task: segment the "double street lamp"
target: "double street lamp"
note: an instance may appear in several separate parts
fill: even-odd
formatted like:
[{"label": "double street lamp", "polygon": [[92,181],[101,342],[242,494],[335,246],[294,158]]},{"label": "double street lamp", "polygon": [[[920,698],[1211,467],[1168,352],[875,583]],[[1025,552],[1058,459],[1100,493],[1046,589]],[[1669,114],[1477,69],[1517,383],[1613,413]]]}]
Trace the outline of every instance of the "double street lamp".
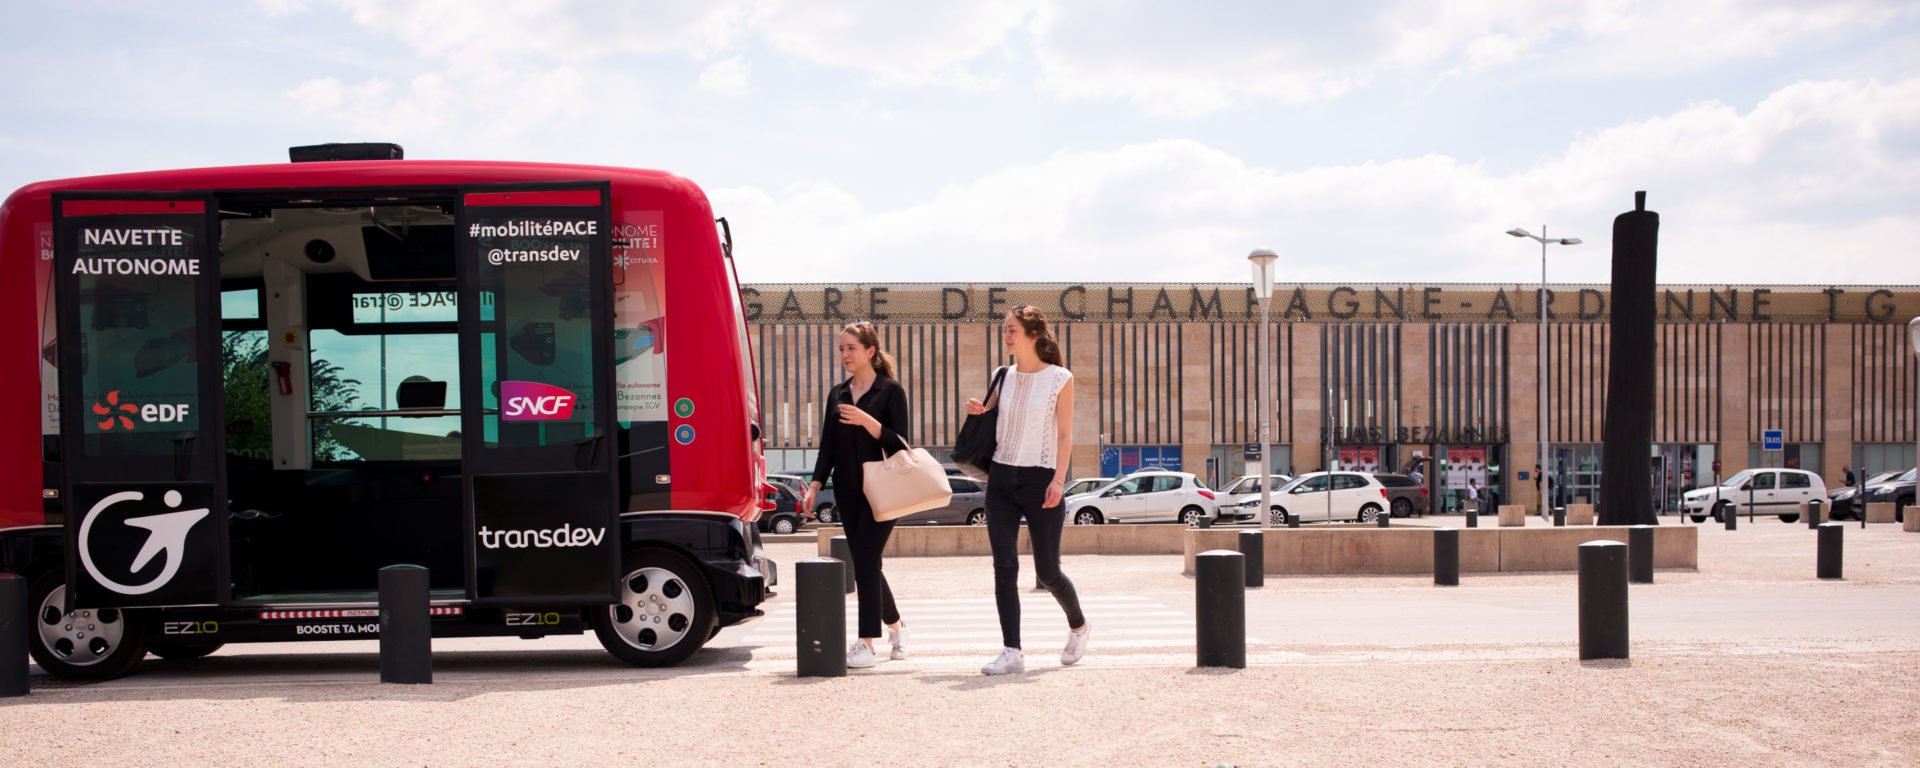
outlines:
[{"label": "double street lamp", "polygon": [[1563,238],[1551,239],[1546,237],[1547,227],[1543,224],[1541,234],[1537,236],[1521,228],[1508,229],[1507,234],[1516,237],[1533,239],[1541,244],[1541,273],[1538,321],[1539,332],[1538,357],[1539,369],[1538,396],[1539,464],[1542,476],[1541,485],[1540,512],[1543,518],[1547,516],[1552,505],[1554,459],[1547,453],[1550,441],[1547,402],[1547,343],[1546,338],[1547,302],[1547,248],[1549,244],[1576,245],[1582,242],[1579,238]]},{"label": "double street lamp", "polygon": [[1271,465],[1271,416],[1273,412],[1269,328],[1269,312],[1274,282],[1273,267],[1278,255],[1271,250],[1262,248],[1253,250],[1248,256],[1252,271],[1252,285],[1261,310],[1257,360],[1259,376],[1260,505],[1257,513],[1262,530],[1271,527],[1272,492],[1271,483],[1273,472]]}]

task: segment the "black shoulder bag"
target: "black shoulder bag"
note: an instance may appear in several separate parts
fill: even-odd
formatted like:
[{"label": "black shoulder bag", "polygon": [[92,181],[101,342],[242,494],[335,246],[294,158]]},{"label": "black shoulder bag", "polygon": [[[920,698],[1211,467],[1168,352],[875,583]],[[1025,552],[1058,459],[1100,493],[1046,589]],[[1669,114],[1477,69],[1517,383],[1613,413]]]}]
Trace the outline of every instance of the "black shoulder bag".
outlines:
[{"label": "black shoulder bag", "polygon": [[[981,482],[987,481],[997,444],[997,402],[994,406],[977,415],[968,415],[961,426],[953,451],[953,463],[968,478]],[[993,402],[995,393],[1001,384],[1007,369],[1003,367],[997,371],[991,382],[983,403]]]}]

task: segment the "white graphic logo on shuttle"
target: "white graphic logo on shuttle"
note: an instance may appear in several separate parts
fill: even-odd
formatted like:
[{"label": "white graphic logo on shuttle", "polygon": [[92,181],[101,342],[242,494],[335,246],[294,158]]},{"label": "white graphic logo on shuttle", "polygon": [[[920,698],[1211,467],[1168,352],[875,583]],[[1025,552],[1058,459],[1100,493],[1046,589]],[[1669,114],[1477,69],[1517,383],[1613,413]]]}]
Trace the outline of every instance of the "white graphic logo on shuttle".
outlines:
[{"label": "white graphic logo on shuttle", "polygon": [[[109,495],[94,505],[83,518],[78,535],[81,561],[87,572],[101,585],[118,593],[130,595],[146,594],[164,586],[175,577],[182,564],[186,549],[186,538],[192,527],[210,514],[206,508],[170,512],[123,520],[125,525],[149,530],[148,538],[131,563],[130,572],[137,572],[164,551],[166,558],[164,566],[155,578],[144,584],[131,586],[119,583],[104,575],[96,565],[90,551],[89,533],[97,516],[114,504],[130,501],[137,502],[144,499],[143,492],[127,491]],[[179,491],[168,490],[162,498],[168,508],[178,507],[182,500]]]}]

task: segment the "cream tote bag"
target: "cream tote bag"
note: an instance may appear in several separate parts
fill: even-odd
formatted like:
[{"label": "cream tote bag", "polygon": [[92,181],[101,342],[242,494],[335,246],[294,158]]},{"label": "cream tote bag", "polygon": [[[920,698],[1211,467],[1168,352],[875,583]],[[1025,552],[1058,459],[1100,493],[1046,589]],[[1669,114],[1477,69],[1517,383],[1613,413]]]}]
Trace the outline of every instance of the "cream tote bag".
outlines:
[{"label": "cream tote bag", "polygon": [[905,450],[893,452],[882,460],[863,462],[864,491],[876,521],[883,522],[892,521],[913,513],[946,506],[951,500],[951,487],[943,467],[925,449],[909,447]]}]

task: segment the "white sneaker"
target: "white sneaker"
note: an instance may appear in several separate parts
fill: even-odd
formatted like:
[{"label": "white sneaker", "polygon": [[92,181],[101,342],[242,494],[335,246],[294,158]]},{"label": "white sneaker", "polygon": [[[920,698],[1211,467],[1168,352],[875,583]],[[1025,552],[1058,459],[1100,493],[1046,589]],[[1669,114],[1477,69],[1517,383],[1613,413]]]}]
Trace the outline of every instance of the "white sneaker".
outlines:
[{"label": "white sneaker", "polygon": [[872,650],[863,639],[857,639],[848,647],[846,667],[853,669],[872,668],[876,663],[876,659]]},{"label": "white sneaker", "polygon": [[998,657],[983,667],[982,673],[989,676],[1024,672],[1024,657],[1022,649],[1010,648],[1004,648]]},{"label": "white sneaker", "polygon": [[888,633],[891,645],[890,659],[896,661],[908,659],[907,642],[909,631],[902,621],[897,629],[889,628]]},{"label": "white sneaker", "polygon": [[1060,658],[1060,662],[1064,667],[1073,665],[1084,657],[1090,635],[1090,622],[1084,624],[1079,630],[1070,631],[1068,640]]}]

